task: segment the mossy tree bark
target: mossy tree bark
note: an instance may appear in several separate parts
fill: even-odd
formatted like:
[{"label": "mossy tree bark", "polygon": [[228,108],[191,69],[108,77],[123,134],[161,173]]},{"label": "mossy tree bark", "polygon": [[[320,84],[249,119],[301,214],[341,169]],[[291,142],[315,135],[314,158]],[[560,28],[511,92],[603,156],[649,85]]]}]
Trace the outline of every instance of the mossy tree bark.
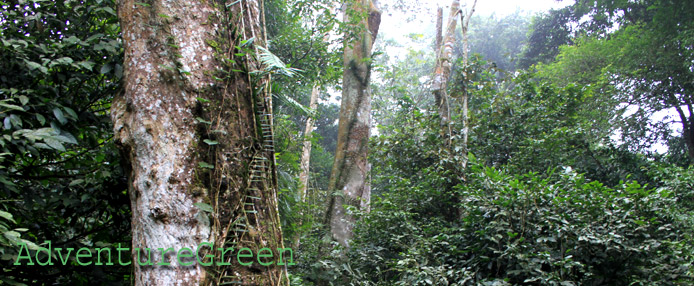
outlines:
[{"label": "mossy tree bark", "polygon": [[344,15],[344,22],[353,25],[353,29],[356,33],[346,33],[344,47],[344,67],[342,89],[342,98],[338,129],[337,144],[334,163],[329,184],[329,190],[331,194],[325,223],[329,224],[331,238],[347,248],[353,234],[352,230],[355,218],[346,211],[345,206],[352,206],[361,209],[368,209],[370,198],[369,172],[370,168],[367,159],[371,120],[371,92],[369,87],[371,66],[371,56],[373,43],[377,36],[381,18],[381,13],[371,0],[346,1],[346,7]]},{"label": "mossy tree bark", "polygon": [[[267,89],[269,76],[262,74],[262,67],[254,56],[265,41],[262,30],[263,18],[258,1],[148,1],[120,0],[118,10],[125,51],[124,76],[124,93],[114,99],[111,111],[116,141],[128,163],[130,193],[132,209],[132,242],[135,285],[206,285],[232,282],[242,285],[287,285],[286,270],[276,265],[262,266],[256,262],[250,266],[241,266],[236,261],[236,255],[227,255],[224,262],[233,262],[228,266],[211,266],[207,268],[196,262],[189,266],[182,266],[177,260],[175,251],[185,248],[196,250],[203,242],[214,243],[214,251],[205,246],[199,255],[212,254],[216,264],[222,258],[216,250],[220,247],[249,248],[255,253],[261,248],[282,249],[282,237],[277,210],[275,165],[273,156],[271,104]],[[145,265],[149,254],[153,265]],[[183,261],[196,261],[195,256]]]}]

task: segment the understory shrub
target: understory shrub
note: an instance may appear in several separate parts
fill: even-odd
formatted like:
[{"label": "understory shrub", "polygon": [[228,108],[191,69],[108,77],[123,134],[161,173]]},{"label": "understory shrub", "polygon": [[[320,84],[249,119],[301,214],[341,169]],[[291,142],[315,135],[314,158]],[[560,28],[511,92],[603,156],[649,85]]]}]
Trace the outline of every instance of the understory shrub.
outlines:
[{"label": "understory shrub", "polygon": [[391,186],[380,198],[373,200],[371,213],[364,214],[357,227],[354,243],[348,254],[352,272],[360,274],[350,284],[357,285],[692,285],[692,225],[684,219],[677,202],[680,196],[667,187],[652,189],[635,182],[623,182],[612,188],[588,179],[568,169],[558,174],[536,174],[511,175],[496,169],[474,164],[467,171],[467,181],[447,190],[437,189],[438,174],[430,170],[423,171],[425,179],[415,183],[404,180]]}]

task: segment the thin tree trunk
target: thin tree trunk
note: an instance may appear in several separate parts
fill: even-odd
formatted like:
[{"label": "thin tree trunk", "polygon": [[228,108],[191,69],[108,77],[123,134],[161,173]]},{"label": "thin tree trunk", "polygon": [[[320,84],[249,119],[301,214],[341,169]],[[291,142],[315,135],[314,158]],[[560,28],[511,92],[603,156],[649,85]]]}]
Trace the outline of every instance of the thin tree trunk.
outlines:
[{"label": "thin tree trunk", "polygon": [[684,131],[684,135],[685,143],[687,147],[688,151],[689,161],[690,166],[694,166],[694,117],[690,117],[690,122],[687,127],[687,128],[682,131]]},{"label": "thin tree trunk", "polygon": [[683,137],[687,151],[689,162],[690,165],[694,165],[694,114],[692,114],[693,109],[690,104],[687,105],[690,116],[688,118],[684,111],[677,103],[678,102],[674,96],[670,96],[672,100],[674,106],[680,117],[683,129]]},{"label": "thin tree trunk", "polygon": [[[182,261],[195,263],[185,267],[177,260],[177,251],[188,248],[194,251],[202,246],[200,255],[215,255],[215,262],[221,262],[217,247],[249,248],[255,253],[262,247],[273,249],[283,248],[276,199],[276,178],[272,142],[272,114],[268,86],[268,77],[233,71],[238,70],[257,71],[262,68],[252,55],[242,56],[234,55],[243,52],[233,48],[242,45],[252,50],[266,42],[262,33],[263,15],[257,1],[248,0],[229,5],[206,1],[175,1],[153,0],[144,4],[134,0],[120,0],[118,11],[125,49],[124,72],[124,93],[114,98],[111,111],[116,141],[126,159],[129,171],[129,191],[132,208],[132,252],[135,285],[203,285],[233,282],[242,285],[288,285],[286,270],[275,265],[261,267],[257,262],[250,266],[240,266],[235,255],[226,254],[225,261],[231,261],[232,265],[203,267],[193,256]],[[215,251],[201,243],[213,242]],[[146,263],[151,254],[151,266]]]},{"label": "thin tree trunk", "polygon": [[326,220],[329,225],[332,238],[343,246],[348,247],[355,218],[345,210],[345,205],[353,206],[360,209],[368,210],[370,199],[369,173],[370,169],[367,159],[371,120],[371,92],[369,87],[371,66],[370,60],[373,43],[377,36],[381,18],[381,13],[371,0],[348,1],[348,8],[357,13],[346,12],[344,18],[345,23],[351,22],[349,15],[367,11],[368,18],[362,20],[357,23],[355,28],[360,31],[354,39],[349,38],[349,33],[345,35],[344,54],[344,68],[342,90],[342,99],[338,129],[337,147],[328,190],[331,194]]},{"label": "thin tree trunk", "polygon": [[[311,134],[313,130],[314,118],[310,115],[306,121],[303,144],[301,162],[300,161],[301,172],[299,177],[300,181],[300,200],[303,204],[306,200],[310,175],[310,156],[312,147]],[[316,76],[317,79],[312,88],[309,105],[309,109],[316,111],[318,106],[317,105],[321,87],[319,83],[321,75],[319,71]],[[300,233],[298,233],[294,239],[294,247],[297,248],[300,246]],[[323,36],[323,41],[328,42],[330,37],[330,33],[325,33]],[[300,227],[303,223],[303,219],[300,219],[299,223]]]},{"label": "thin tree trunk", "polygon": [[439,8],[438,6],[437,11],[436,33],[436,37],[435,50],[438,52],[440,50],[443,39],[442,31],[443,27],[443,10],[440,6]]},{"label": "thin tree trunk", "polygon": [[[301,172],[299,177],[300,181],[300,190],[299,194],[300,196],[301,202],[304,202],[307,193],[309,177],[310,168],[310,155],[312,147],[312,143],[310,139],[313,128],[314,118],[310,115],[306,120],[305,128],[304,133],[304,141],[302,150],[301,163],[300,162]],[[320,89],[320,85],[315,84],[312,89],[310,99],[309,107],[312,111],[317,109],[317,101]]]},{"label": "thin tree trunk", "polygon": [[455,42],[455,27],[457,24],[457,15],[460,11],[460,7],[459,0],[453,0],[450,10],[448,22],[441,46],[437,49],[436,63],[432,85],[432,92],[435,98],[435,103],[437,107],[440,118],[440,123],[443,134],[447,141],[447,145],[450,145],[450,114],[448,98],[446,88],[450,77],[452,56],[453,52],[453,46]]},{"label": "thin tree trunk", "polygon": [[[304,141],[301,160],[301,167],[300,180],[301,184],[300,195],[301,201],[304,202],[307,193],[310,168],[310,154],[312,146],[310,139],[310,135],[313,130],[313,126],[314,118],[309,116],[307,119],[304,134]],[[317,102],[321,86],[320,87],[318,79],[312,88],[312,90],[309,105],[310,110],[317,110]],[[325,33],[322,40],[325,42],[329,41],[330,33]],[[320,71],[315,77],[320,80]]]},{"label": "thin tree trunk", "polygon": [[467,71],[469,58],[468,53],[469,53],[468,30],[470,20],[475,10],[477,0],[474,0],[473,4],[469,12],[465,16],[461,11],[461,25],[463,52],[463,79],[466,81],[463,83],[462,96],[462,112],[463,128],[461,136],[462,150],[462,155],[463,159],[461,163],[463,169],[466,168],[468,161],[468,147],[469,125],[469,117],[467,84],[469,83]]},{"label": "thin tree trunk", "polygon": [[[310,156],[312,147],[311,136],[313,129],[313,117],[309,116],[306,121],[304,133],[304,139],[302,151],[301,162],[300,161],[301,172],[299,176],[300,184],[299,196],[302,203],[306,202],[310,173]],[[309,107],[312,111],[317,109],[317,101],[320,89],[320,87],[317,82],[312,88],[310,99]],[[296,232],[293,242],[294,249],[300,247],[300,233]],[[303,218],[300,218],[299,225],[300,227],[303,223]],[[319,78],[320,74],[317,75]]]}]

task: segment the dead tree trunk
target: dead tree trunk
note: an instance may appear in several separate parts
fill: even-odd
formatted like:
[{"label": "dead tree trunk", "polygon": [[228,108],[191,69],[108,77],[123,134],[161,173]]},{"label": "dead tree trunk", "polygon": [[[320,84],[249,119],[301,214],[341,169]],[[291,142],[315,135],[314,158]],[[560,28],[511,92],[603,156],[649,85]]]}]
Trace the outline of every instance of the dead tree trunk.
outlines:
[{"label": "dead tree trunk", "polygon": [[355,218],[347,212],[345,205],[353,206],[360,209],[367,209],[370,201],[369,166],[367,159],[371,120],[371,92],[369,87],[371,66],[371,54],[373,43],[377,36],[381,18],[381,13],[371,0],[348,1],[344,19],[345,23],[355,22],[349,15],[359,15],[366,11],[367,17],[354,23],[355,38],[350,38],[349,33],[345,34],[344,55],[344,66],[342,90],[342,99],[338,129],[337,147],[328,190],[331,195],[325,222],[329,225],[332,238],[343,246],[348,247]]},{"label": "dead tree trunk", "polygon": [[[273,153],[271,104],[268,89],[268,76],[262,73],[263,68],[255,58],[257,47],[264,44],[262,10],[257,1],[172,1],[156,0],[143,3],[133,0],[120,0],[118,10],[125,50],[124,93],[114,99],[111,112],[116,141],[129,166],[129,190],[132,208],[133,262],[135,285],[205,285],[227,283],[243,285],[288,285],[286,270],[276,265],[262,266],[257,262],[249,266],[239,265],[236,255],[227,254],[223,261],[217,249],[221,247],[249,248],[256,254],[260,248],[283,249],[276,197],[276,177]],[[178,260],[176,252],[185,248],[202,251],[197,255],[214,255],[214,266],[203,266],[194,256]],[[213,243],[215,248],[204,246],[205,242]],[[219,262],[232,262],[220,267]],[[210,262],[209,256],[203,262]]]}]

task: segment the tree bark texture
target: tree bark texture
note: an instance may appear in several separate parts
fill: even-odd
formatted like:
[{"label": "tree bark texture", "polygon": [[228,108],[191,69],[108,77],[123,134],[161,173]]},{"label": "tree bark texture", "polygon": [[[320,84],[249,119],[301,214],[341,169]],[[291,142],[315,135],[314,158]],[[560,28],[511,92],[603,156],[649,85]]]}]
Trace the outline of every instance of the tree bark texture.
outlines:
[{"label": "tree bark texture", "polygon": [[[216,1],[150,1],[120,0],[118,10],[125,50],[124,79],[124,92],[114,99],[111,111],[116,141],[129,167],[129,189],[132,211],[132,249],[135,285],[210,285],[233,282],[237,285],[288,285],[285,269],[275,266],[240,266],[232,254],[225,258],[232,266],[212,266],[206,268],[196,262],[189,266],[179,265],[175,251],[185,248],[196,249],[204,242],[213,242],[215,250],[204,248],[207,254],[215,255],[215,263],[221,256],[216,251],[218,247],[251,248],[255,253],[262,247],[274,249],[283,247],[276,200],[276,178],[273,153],[271,104],[267,89],[269,77],[249,73],[263,68],[253,56],[264,43],[262,10],[257,1]],[[143,265],[149,255],[143,249],[151,249],[152,265]],[[163,258],[170,266],[158,265]],[[194,257],[183,261],[195,261]]]},{"label": "tree bark texture", "polygon": [[344,67],[342,89],[342,99],[338,129],[337,144],[334,163],[329,184],[329,190],[331,194],[326,220],[329,225],[331,238],[347,248],[353,234],[352,229],[356,218],[347,212],[345,205],[368,210],[370,199],[370,191],[369,176],[370,166],[367,161],[368,147],[371,122],[371,93],[369,85],[370,80],[371,58],[373,43],[377,36],[381,18],[381,13],[371,0],[348,1],[344,19],[345,23],[354,22],[350,15],[359,15],[365,12],[367,16],[354,24],[357,31],[356,38],[350,38],[348,32],[345,37],[344,56]]},{"label": "tree bark texture", "polygon": [[460,7],[459,0],[454,0],[451,5],[446,29],[441,46],[437,49],[436,63],[432,85],[432,91],[439,114],[440,118],[440,123],[443,132],[446,136],[446,138],[450,138],[450,115],[447,91],[446,90],[451,71],[453,50],[453,46],[455,42],[455,28],[457,24],[457,14],[460,13]]}]

